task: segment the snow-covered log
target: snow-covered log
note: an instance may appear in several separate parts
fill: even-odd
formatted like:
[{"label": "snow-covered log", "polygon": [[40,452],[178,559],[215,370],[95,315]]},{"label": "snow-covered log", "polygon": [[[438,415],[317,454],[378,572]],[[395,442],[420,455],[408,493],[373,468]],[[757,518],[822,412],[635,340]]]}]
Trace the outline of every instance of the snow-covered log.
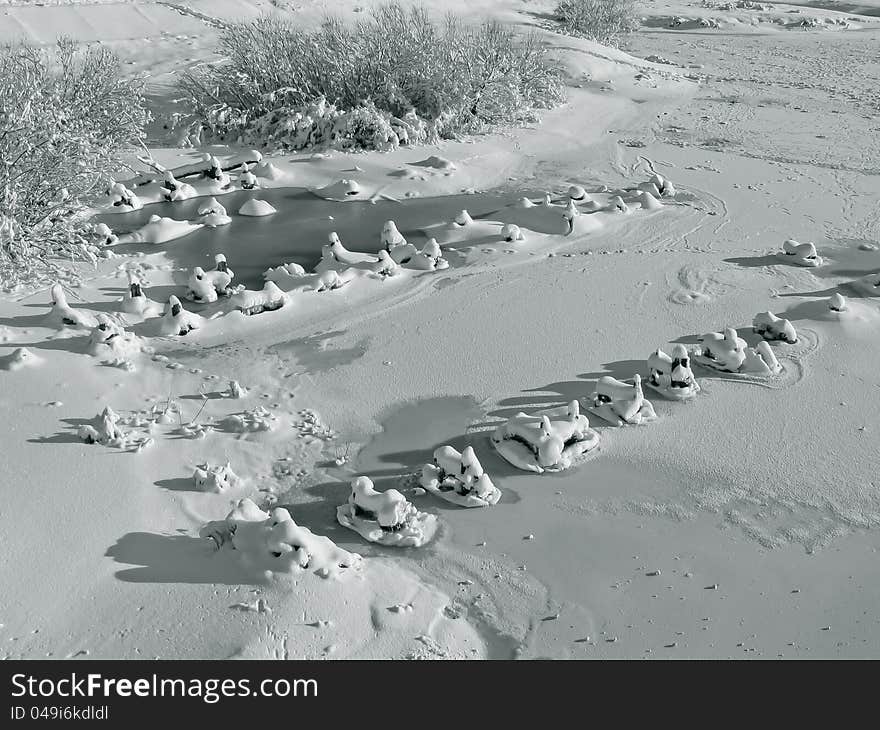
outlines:
[{"label": "snow-covered log", "polygon": [[437,521],[435,516],[420,512],[396,489],[390,489],[384,492],[378,492],[369,477],[361,476],[352,481],[350,495],[347,503],[337,508],[337,519],[340,524],[357,532],[367,540],[388,546],[415,547],[421,546],[432,538],[437,528]]},{"label": "snow-covered log", "polygon": [[[131,187],[138,187],[164,179],[165,171],[170,172],[176,179],[195,176],[204,176],[211,168],[213,163],[211,155],[207,155],[199,162],[183,165],[168,169],[150,158],[142,157],[138,158],[141,162],[151,168],[152,172],[141,173],[127,182]],[[262,159],[262,154],[255,150],[247,150],[236,154],[221,163],[221,171],[228,172],[240,167],[244,164],[259,163]]]},{"label": "snow-covered log", "polygon": [[289,297],[273,281],[267,281],[261,291],[243,290],[233,296],[231,302],[235,308],[249,316],[279,309],[289,302]]}]

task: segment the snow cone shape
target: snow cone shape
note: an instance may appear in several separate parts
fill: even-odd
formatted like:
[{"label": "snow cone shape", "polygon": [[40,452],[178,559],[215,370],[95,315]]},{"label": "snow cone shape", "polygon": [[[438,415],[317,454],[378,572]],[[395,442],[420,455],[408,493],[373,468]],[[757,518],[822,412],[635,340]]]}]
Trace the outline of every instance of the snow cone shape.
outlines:
[{"label": "snow cone shape", "polygon": [[533,201],[526,197],[522,197],[516,202],[516,207],[524,209],[534,208],[536,205]]},{"label": "snow cone shape", "polygon": [[172,295],[168,301],[165,313],[160,324],[159,333],[163,336],[185,336],[191,331],[199,328],[204,320],[198,315],[185,310],[177,297]]},{"label": "snow cone shape", "polygon": [[458,213],[453,222],[458,226],[465,226],[473,224],[473,220],[467,210],[463,210]]},{"label": "snow cone shape", "polygon": [[378,252],[378,259],[375,263],[371,264],[371,270],[376,274],[382,277],[387,277],[392,276],[398,273],[400,269],[399,265],[385,249]]},{"label": "snow cone shape", "polygon": [[447,260],[442,256],[442,250],[435,238],[431,238],[423,247],[419,253],[411,259],[410,264],[412,268],[423,270],[439,270],[448,268],[449,264]]},{"label": "snow cone shape", "polygon": [[604,420],[614,425],[621,425],[626,424],[639,425],[656,420],[656,413],[651,403],[644,398],[640,374],[636,374],[631,385],[609,376],[604,376],[599,379],[596,390],[593,395],[593,406],[590,410]]},{"label": "snow cone shape", "polygon": [[242,216],[259,217],[268,216],[278,212],[271,204],[264,200],[258,199],[250,199],[243,204],[237,213]]},{"label": "snow cone shape", "polygon": [[20,346],[8,355],[0,357],[0,370],[13,371],[40,364],[43,360],[28,349]]},{"label": "snow cone shape", "polygon": [[238,182],[244,190],[252,190],[258,186],[258,181],[256,175],[252,172],[247,164],[241,166]]},{"label": "snow cone shape", "polygon": [[232,219],[227,213],[225,207],[221,204],[213,196],[205,203],[199,207],[198,214],[200,217],[200,222],[209,227],[217,227],[230,224]]},{"label": "snow cone shape", "polygon": [[189,184],[176,180],[173,174],[170,170],[166,170],[163,174],[162,192],[164,199],[168,202],[175,202],[192,198],[197,196],[197,191]]},{"label": "snow cone shape", "polygon": [[396,489],[390,489],[385,492],[376,491],[373,483],[368,477],[360,476],[352,481],[350,495],[347,503],[337,508],[337,519],[340,524],[355,531],[367,540],[387,546],[406,547],[418,547],[429,541],[435,534],[437,527],[437,520],[435,516],[420,512]]},{"label": "snow cone shape", "polygon": [[649,373],[648,386],[671,400],[686,400],[697,394],[700,389],[691,369],[690,356],[686,348],[682,344],[677,344],[673,347],[671,356],[659,348],[649,356],[647,362]]},{"label": "snow cone shape", "polygon": [[501,234],[504,240],[505,241],[510,243],[524,240],[524,236],[520,228],[514,224],[507,224],[503,226]]},{"label": "snow cone shape", "polygon": [[607,209],[614,212],[623,213],[629,213],[629,208],[620,196],[615,196],[611,198],[608,204]]},{"label": "snow cone shape", "polygon": [[347,282],[334,270],[328,270],[320,273],[315,289],[317,292],[321,292],[339,289]]},{"label": "snow cone shape", "polygon": [[769,311],[757,314],[753,321],[753,330],[756,334],[760,334],[765,340],[779,340],[791,344],[795,344],[798,338],[795,328],[789,320],[781,318]]},{"label": "snow cone shape", "polygon": [[361,556],[341,549],[328,538],[314,534],[307,528],[297,525],[286,508],[276,508],[269,512],[264,512],[250,499],[245,498],[239,501],[225,519],[207,523],[199,530],[200,537],[211,539],[218,548],[233,551],[246,567],[254,569],[262,575],[268,570],[274,573],[291,573],[309,569],[324,579],[343,570],[360,564]]},{"label": "snow cone shape", "polygon": [[711,332],[699,338],[700,346],[695,355],[699,362],[719,370],[730,372],[738,372],[745,361],[746,342],[738,336],[735,329],[728,327],[723,333]]},{"label": "snow cone shape", "polygon": [[783,259],[788,263],[808,267],[814,267],[821,266],[823,262],[822,258],[819,256],[813,243],[799,243],[793,239],[789,239],[783,242]]},{"label": "snow cone shape", "polygon": [[51,287],[52,308],[47,317],[47,321],[50,325],[58,327],[71,326],[69,327],[90,328],[96,326],[97,320],[92,314],[72,308],[68,303],[63,287],[59,283]]},{"label": "snow cone shape", "polygon": [[586,202],[592,199],[583,187],[579,185],[571,185],[568,190],[568,195],[571,200],[578,202]]},{"label": "snow cone shape", "polygon": [[[580,414],[578,401],[573,401],[564,409],[555,409],[539,416],[530,416],[521,412],[515,415],[504,424],[498,427],[492,436],[492,441],[501,456],[517,468],[538,473],[550,470],[556,471],[570,467],[575,458],[595,448],[599,441],[599,435],[589,427],[588,418]],[[551,420],[552,415],[562,420]]]},{"label": "snow cone shape", "polygon": [[663,206],[661,202],[653,195],[647,191],[641,191],[638,197],[638,201],[643,210],[651,211],[661,209]]},{"label": "snow cone shape", "polygon": [[468,446],[460,453],[451,446],[444,446],[434,450],[433,463],[425,464],[422,470],[420,481],[422,487],[444,500],[465,507],[481,507],[494,505],[500,500],[501,494],[484,471],[472,447]]},{"label": "snow cone shape", "polygon": [[94,419],[93,424],[83,424],[77,431],[77,436],[87,444],[94,444],[98,443],[107,445],[122,442],[126,435],[119,429],[118,424],[120,417],[108,406]]},{"label": "snow cone shape", "polygon": [[279,309],[289,301],[287,296],[273,281],[267,281],[261,291],[244,290],[233,296],[232,301],[233,306],[244,314],[249,316]]},{"label": "snow cone shape", "polygon": [[778,361],[769,344],[765,341],[761,341],[755,348],[748,347],[745,351],[745,358],[739,372],[757,373],[767,375],[775,375],[782,372],[782,367]]},{"label": "snow cone shape", "polygon": [[837,292],[831,296],[828,301],[828,307],[831,312],[843,312],[847,310],[847,305],[846,298],[838,292]]},{"label": "snow cone shape", "polygon": [[110,188],[110,194],[113,207],[117,208],[122,212],[127,212],[139,210],[144,206],[138,197],[122,183],[114,183]]},{"label": "snow cone shape", "polygon": [[389,252],[396,247],[406,245],[407,241],[399,231],[394,221],[390,220],[384,224],[381,236],[381,243],[383,248]]},{"label": "snow cone shape", "polygon": [[229,461],[224,465],[211,466],[207,463],[197,465],[193,474],[193,483],[196,489],[207,492],[220,493],[228,490],[236,486],[240,481],[238,476],[233,471]]}]

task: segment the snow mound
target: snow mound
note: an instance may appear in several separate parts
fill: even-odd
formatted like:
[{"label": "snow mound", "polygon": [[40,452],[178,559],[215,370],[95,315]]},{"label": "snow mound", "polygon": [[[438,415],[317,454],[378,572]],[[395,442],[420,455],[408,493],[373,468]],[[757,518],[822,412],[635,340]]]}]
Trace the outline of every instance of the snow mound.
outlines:
[{"label": "snow mound", "polygon": [[231,489],[239,484],[240,479],[233,471],[229,462],[225,464],[213,466],[207,463],[197,465],[193,474],[193,481],[195,488],[201,491],[220,493]]},{"label": "snow mound", "polygon": [[350,179],[342,179],[331,184],[321,188],[314,189],[310,192],[320,197],[333,201],[362,200],[367,196],[357,181]]},{"label": "snow mound", "polygon": [[249,316],[279,309],[289,302],[289,297],[273,281],[269,280],[264,285],[263,289],[259,291],[243,290],[233,296],[231,302],[236,309]]},{"label": "snow mound", "polygon": [[87,352],[95,356],[110,358],[114,363],[127,362],[128,358],[142,350],[142,340],[132,333],[126,332],[124,328],[108,316],[104,314],[99,314],[97,324],[88,337]]},{"label": "snow mound", "polygon": [[519,226],[511,223],[503,226],[501,234],[503,238],[506,242],[514,242],[523,241],[525,238]]},{"label": "snow mound", "polygon": [[596,390],[593,394],[593,406],[590,410],[604,420],[614,425],[641,425],[656,420],[656,413],[651,402],[644,398],[640,374],[635,374],[632,385],[610,376],[603,376],[597,383]]},{"label": "snow mound", "polygon": [[777,359],[766,341],[762,341],[754,348],[748,347],[745,341],[737,335],[736,330],[728,327],[723,333],[711,332],[699,338],[700,345],[694,353],[695,362],[724,372],[768,374],[778,374],[782,369]]},{"label": "snow mound", "polygon": [[250,199],[242,205],[238,211],[238,215],[254,217],[262,217],[271,215],[277,212],[277,209],[265,200],[257,199]]},{"label": "snow mound", "polygon": [[419,166],[426,167],[446,171],[453,171],[457,169],[456,165],[452,161],[440,156],[432,155],[425,159],[411,164]]},{"label": "snow mound", "polygon": [[163,336],[185,336],[191,331],[200,328],[204,321],[204,318],[197,314],[189,312],[185,310],[177,297],[172,295],[169,299],[165,313],[159,325],[159,334]]},{"label": "snow mound", "polygon": [[468,446],[460,453],[449,445],[438,448],[433,455],[433,463],[425,464],[421,472],[420,483],[423,488],[444,500],[465,507],[483,507],[497,504],[501,497],[501,492],[492,482],[489,475],[485,473],[472,447]]},{"label": "snow mound", "polygon": [[285,177],[285,173],[271,162],[264,160],[250,169],[257,177],[275,181]]},{"label": "snow mound", "polygon": [[250,410],[239,413],[229,415],[223,421],[224,425],[231,431],[239,433],[250,433],[270,431],[275,427],[278,418],[270,411],[262,406],[258,406]]},{"label": "snow mound", "polygon": [[570,199],[577,202],[587,202],[593,199],[581,185],[573,185],[568,188],[567,193]]},{"label": "snow mound", "polygon": [[128,275],[129,282],[129,286],[127,291],[121,300],[121,305],[122,311],[126,313],[140,315],[144,317],[151,316],[160,316],[162,313],[162,306],[158,303],[148,298],[144,295],[139,277],[131,271]]},{"label": "snow mound", "polygon": [[134,231],[120,236],[119,244],[144,243],[159,244],[178,239],[204,227],[204,223],[194,223],[184,220],[178,220],[167,217],[161,217],[153,214],[147,224]]},{"label": "snow mound", "polygon": [[305,269],[298,263],[291,262],[291,263],[282,264],[274,268],[270,268],[263,272],[263,276],[266,281],[271,281],[284,291],[288,291],[298,284],[303,277],[307,276]]},{"label": "snow mound", "polygon": [[423,247],[408,263],[408,267],[419,270],[441,270],[449,267],[449,262],[443,257],[441,248],[435,238],[430,238]]},{"label": "snow mound", "polygon": [[434,535],[437,528],[437,520],[435,516],[420,512],[396,489],[379,492],[375,490],[373,483],[368,477],[360,476],[351,482],[351,492],[347,503],[337,508],[337,519],[340,524],[355,531],[367,540],[387,546],[406,547],[418,547],[429,541]]},{"label": "snow mound", "polygon": [[184,296],[191,301],[206,303],[215,302],[218,298],[218,294],[227,296],[234,274],[228,267],[225,256],[218,253],[215,257],[216,267],[213,271],[206,272],[200,267],[195,267],[187,282],[187,291]]},{"label": "snow mound", "polygon": [[663,207],[662,203],[649,191],[641,191],[638,197],[638,201],[642,209],[649,211],[657,210]]},{"label": "snow mound", "polygon": [[122,212],[129,212],[139,210],[143,207],[143,203],[134,193],[121,183],[113,183],[110,188],[109,192],[112,206]]},{"label": "snow mound", "polygon": [[837,292],[831,296],[828,301],[828,307],[830,311],[837,312],[843,312],[847,310],[847,303],[845,297],[838,292]]},{"label": "snow mound", "polygon": [[789,239],[783,242],[783,250],[780,258],[786,263],[807,267],[815,267],[820,266],[824,263],[822,258],[818,254],[814,244],[812,243],[800,243],[793,239]]},{"label": "snow mound", "polygon": [[850,286],[859,293],[869,296],[876,296],[880,295],[880,272],[876,272],[865,276],[851,282]]},{"label": "snow mound", "polygon": [[569,468],[577,457],[595,448],[599,442],[599,434],[590,428],[587,416],[581,415],[578,401],[571,401],[567,407],[547,411],[540,415],[531,416],[522,412],[518,413],[496,429],[491,438],[496,449],[503,458],[519,469],[541,473]]},{"label": "snow mound", "polygon": [[200,217],[200,222],[206,226],[211,227],[217,227],[230,224],[232,220],[223,205],[219,203],[215,197],[212,197],[198,208],[198,214]]},{"label": "snow mound", "polygon": [[8,355],[0,357],[0,370],[15,371],[26,367],[30,367],[38,365],[42,363],[43,359],[34,354],[31,350],[21,347],[16,349]]},{"label": "snow mound", "polygon": [[237,380],[230,380],[227,389],[223,395],[227,398],[234,399],[238,399],[246,397],[248,393],[247,388],[243,387]]},{"label": "snow mound", "polygon": [[649,356],[647,362],[649,373],[648,386],[670,400],[685,400],[691,398],[701,390],[692,372],[690,355],[684,345],[677,344],[673,347],[671,357],[659,348]]},{"label": "snow mound", "polygon": [[91,328],[97,325],[97,318],[89,312],[75,309],[69,305],[63,287],[56,283],[51,287],[52,307],[46,318],[47,324],[56,327],[64,327]]},{"label": "snow mound", "polygon": [[362,559],[360,555],[343,550],[326,537],[314,534],[307,528],[297,525],[287,509],[277,507],[270,512],[264,512],[250,499],[245,498],[239,501],[224,520],[209,522],[200,529],[200,536],[214,541],[218,548],[234,551],[246,567],[276,573],[288,573],[309,570],[324,578],[337,574],[341,569],[358,566]]},{"label": "snow mound", "polygon": [[176,202],[193,198],[198,196],[198,193],[194,187],[188,183],[177,181],[171,170],[165,170],[163,174],[162,195],[166,202]]}]

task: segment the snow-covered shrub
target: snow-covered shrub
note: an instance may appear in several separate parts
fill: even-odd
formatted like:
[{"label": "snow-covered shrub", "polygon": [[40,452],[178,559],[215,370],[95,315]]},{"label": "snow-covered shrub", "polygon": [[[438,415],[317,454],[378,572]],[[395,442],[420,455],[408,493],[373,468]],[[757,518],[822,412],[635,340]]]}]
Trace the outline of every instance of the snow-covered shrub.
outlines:
[{"label": "snow-covered shrub", "polygon": [[139,82],[120,78],[117,55],[103,46],[79,48],[71,41],[62,39],[52,51],[21,45],[0,46],[0,212],[0,266],[10,278],[51,264],[50,259],[57,257],[94,260],[95,251],[83,213],[84,204],[92,193],[106,190],[111,183],[109,174],[120,167],[117,158],[122,150],[141,140],[148,115]]},{"label": "snow-covered shrub", "polygon": [[535,35],[524,35],[490,19],[478,25],[467,24],[450,14],[442,23],[432,20],[424,8],[405,8],[394,2],[373,7],[367,18],[350,23],[329,16],[316,30],[306,30],[278,16],[265,16],[254,21],[229,25],[221,34],[220,51],[226,61],[194,68],[183,75],[181,85],[194,104],[195,124],[204,126],[214,139],[297,149],[318,147],[383,149],[481,131],[496,125],[515,124],[534,119],[536,110],[561,104],[564,97],[561,73]]},{"label": "snow-covered shrub", "polygon": [[621,36],[635,29],[637,25],[635,0],[563,0],[556,5],[555,16],[561,24],[563,31],[569,34],[583,36],[607,45],[613,43]]}]

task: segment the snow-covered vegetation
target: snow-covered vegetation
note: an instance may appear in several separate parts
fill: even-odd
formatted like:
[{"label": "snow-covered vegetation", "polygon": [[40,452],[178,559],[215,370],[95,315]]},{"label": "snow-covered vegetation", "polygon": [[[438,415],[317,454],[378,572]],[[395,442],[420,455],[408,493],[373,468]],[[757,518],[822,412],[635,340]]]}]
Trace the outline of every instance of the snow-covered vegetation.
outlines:
[{"label": "snow-covered vegetation", "polygon": [[18,44],[0,49],[0,159],[0,264],[7,277],[35,267],[48,266],[54,257],[93,259],[95,250],[88,237],[85,220],[81,214],[89,196],[108,185],[110,175],[119,165],[120,152],[141,141],[149,117],[139,81],[121,78],[117,56],[105,46],[78,47],[73,41],[61,40],[54,49],[45,50]]},{"label": "snow-covered vegetation", "polygon": [[383,149],[481,131],[497,125],[517,124],[533,119],[537,110],[557,105],[564,99],[560,73],[535,35],[520,33],[491,19],[475,26],[450,14],[442,23],[433,20],[425,9],[389,3],[372,7],[369,18],[352,23],[328,16],[317,30],[307,30],[274,15],[224,28],[219,49],[227,61],[188,70],[181,83],[195,105],[196,124],[204,125],[214,139],[296,149],[318,146]]},{"label": "snow-covered vegetation", "polygon": [[566,34],[584,36],[604,44],[610,44],[616,42],[620,36],[632,31],[637,25],[636,10],[637,6],[635,0],[563,0],[556,5],[555,16]]}]

